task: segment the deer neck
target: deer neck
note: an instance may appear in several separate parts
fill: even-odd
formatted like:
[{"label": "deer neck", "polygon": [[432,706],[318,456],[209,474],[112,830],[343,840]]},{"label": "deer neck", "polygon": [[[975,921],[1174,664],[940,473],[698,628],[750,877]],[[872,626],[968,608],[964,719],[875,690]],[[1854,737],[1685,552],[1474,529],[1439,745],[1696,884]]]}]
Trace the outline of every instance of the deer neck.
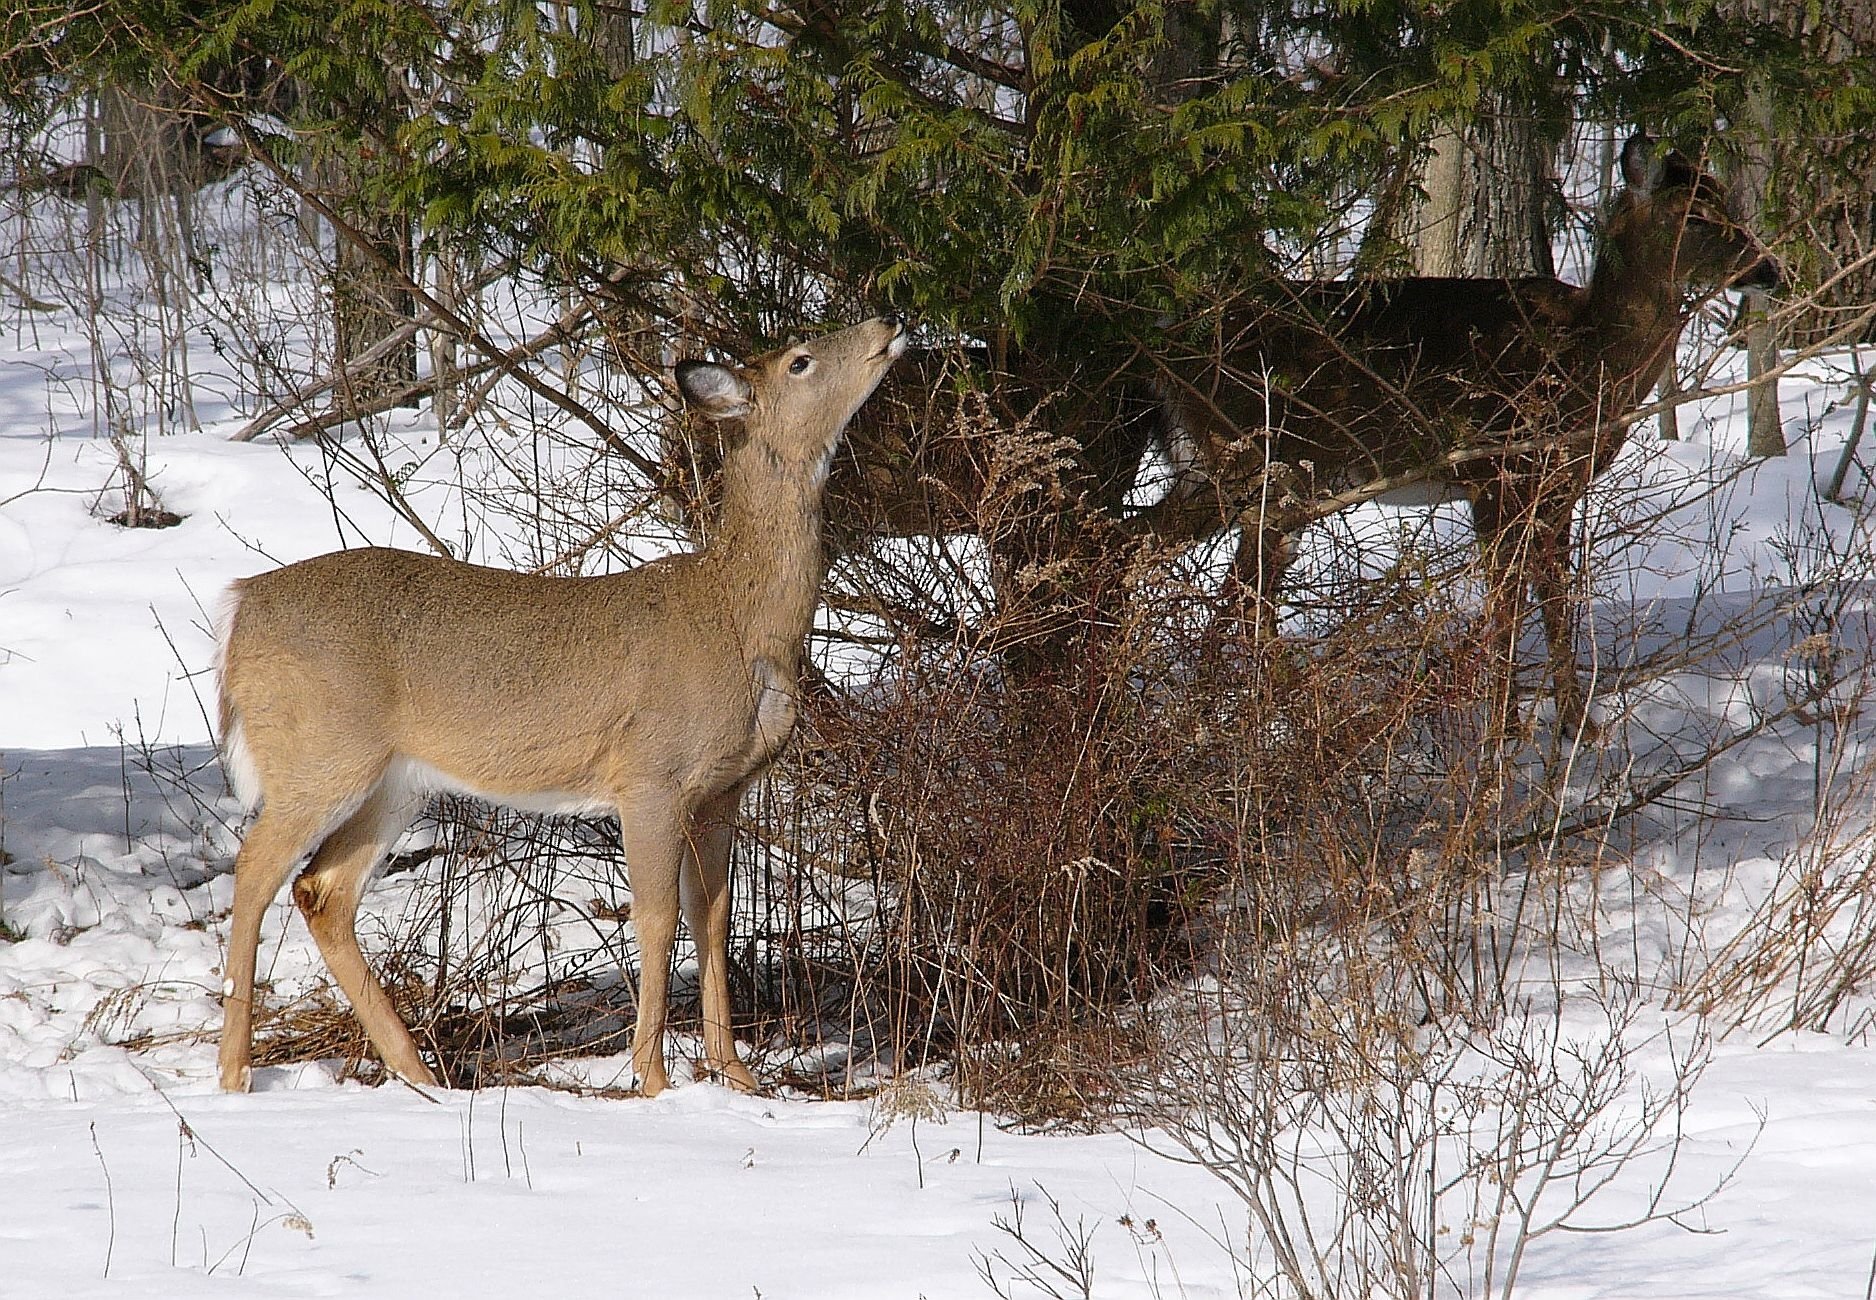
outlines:
[{"label": "deer neck", "polygon": [[1675,269],[1674,240],[1648,220],[1645,213],[1630,209],[1612,220],[1581,305],[1579,340],[1594,355],[1584,358],[1607,378],[1652,381],[1660,371],[1679,331],[1685,287]]},{"label": "deer neck", "polygon": [[762,439],[747,437],[725,457],[723,495],[716,522],[701,558],[750,658],[764,657],[793,671],[812,620],[825,570],[822,542],[822,508],[825,474],[819,465],[796,465],[776,455]]}]

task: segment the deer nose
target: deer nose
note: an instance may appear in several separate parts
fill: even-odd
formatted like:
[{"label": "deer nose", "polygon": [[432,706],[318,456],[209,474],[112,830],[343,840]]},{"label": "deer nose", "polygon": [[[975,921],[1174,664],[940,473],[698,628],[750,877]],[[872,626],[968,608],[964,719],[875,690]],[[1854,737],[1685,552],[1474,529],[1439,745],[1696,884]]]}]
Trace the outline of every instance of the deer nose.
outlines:
[{"label": "deer nose", "polygon": [[906,318],[900,313],[896,311],[888,311],[880,315],[878,319],[883,323],[902,333],[907,327]]}]

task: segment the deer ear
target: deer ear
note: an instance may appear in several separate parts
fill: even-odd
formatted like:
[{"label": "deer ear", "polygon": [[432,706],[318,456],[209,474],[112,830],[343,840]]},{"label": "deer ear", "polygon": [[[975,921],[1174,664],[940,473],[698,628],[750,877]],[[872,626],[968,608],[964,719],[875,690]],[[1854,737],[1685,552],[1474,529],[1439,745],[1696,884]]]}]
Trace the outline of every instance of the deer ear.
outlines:
[{"label": "deer ear", "polygon": [[1643,193],[1650,193],[1659,186],[1665,171],[1665,162],[1657,145],[1646,133],[1637,133],[1629,138],[1622,149],[1621,162],[1623,176],[1629,186]]},{"label": "deer ear", "polygon": [[713,419],[731,419],[746,415],[753,403],[753,389],[734,369],[713,363],[696,361],[681,361],[675,368],[675,378],[686,400],[701,413]]}]

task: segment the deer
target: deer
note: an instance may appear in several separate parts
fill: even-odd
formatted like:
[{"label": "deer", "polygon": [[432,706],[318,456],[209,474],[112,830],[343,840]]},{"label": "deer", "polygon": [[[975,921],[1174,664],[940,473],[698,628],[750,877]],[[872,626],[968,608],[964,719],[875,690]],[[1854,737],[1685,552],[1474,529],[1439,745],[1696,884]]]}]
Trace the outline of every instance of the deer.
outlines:
[{"label": "deer", "polygon": [[1173,488],[1146,516],[1168,533],[1242,523],[1232,579],[1253,592],[1258,625],[1274,629],[1274,603],[1296,531],[1335,509],[1417,481],[1467,498],[1487,581],[1485,627],[1508,693],[1518,633],[1534,597],[1544,625],[1558,724],[1569,732],[1586,722],[1587,701],[1576,666],[1576,622],[1568,592],[1573,512],[1593,481],[1613,460],[1696,304],[1726,289],[1775,289],[1781,272],[1718,181],[1684,157],[1637,133],[1621,150],[1624,187],[1605,220],[1587,286],[1549,278],[1280,281],[1262,305],[1216,312],[1204,347],[1156,359],[1151,381],[1164,401],[1161,438],[1174,467]]},{"label": "deer", "polygon": [[786,744],[796,722],[798,674],[824,576],[822,512],[826,481],[842,431],[907,346],[907,324],[889,314],[734,365],[680,361],[673,376],[687,406],[729,426],[720,507],[702,546],[608,576],[565,577],[520,573],[394,549],[366,547],[318,556],[234,583],[221,620],[219,663],[220,738],[226,767],[242,804],[259,810],[237,853],[219,1048],[220,1086],[236,1093],[250,1089],[257,950],[263,913],[303,859],[291,896],[385,1069],[416,1086],[437,1084],[411,1033],[359,948],[355,919],[372,873],[433,792],[456,792],[535,813],[618,815],[642,966],[631,1057],[643,1095],[669,1087],[663,1052],[671,953],[681,910],[696,947],[707,1069],[734,1088],[754,1092],[758,1083],[735,1051],[727,973],[730,850],[741,798]]}]

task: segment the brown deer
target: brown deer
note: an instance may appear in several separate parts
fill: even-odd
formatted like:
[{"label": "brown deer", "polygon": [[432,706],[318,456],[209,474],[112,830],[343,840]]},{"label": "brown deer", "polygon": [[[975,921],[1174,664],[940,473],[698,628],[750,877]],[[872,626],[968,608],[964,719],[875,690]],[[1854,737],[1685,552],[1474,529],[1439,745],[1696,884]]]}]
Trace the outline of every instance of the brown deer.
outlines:
[{"label": "brown deer", "polygon": [[905,325],[888,315],[731,367],[689,360],[676,367],[676,382],[690,405],[710,419],[742,421],[724,464],[724,495],[705,547],[608,577],[564,578],[527,575],[383,548],[331,553],[236,583],[225,615],[220,666],[222,746],[239,794],[261,809],[238,854],[219,1057],[221,1086],[235,1092],[249,1087],[256,952],[262,914],[301,857],[312,855],[292,891],[323,956],[386,1066],[414,1084],[435,1079],[356,941],[355,918],[366,880],[432,791],[462,792],[521,809],[554,813],[617,812],[643,962],[632,1061],[647,1096],[669,1085],[662,1052],[670,957],[681,906],[697,947],[707,1061],[718,1076],[747,1091],[756,1081],[734,1051],[726,967],[730,839],[742,794],[788,740],[796,717],[797,674],[824,573],[820,518],[827,474],[842,430],[905,348]]},{"label": "brown deer", "polygon": [[1508,677],[1515,641],[1532,593],[1543,617],[1560,722],[1568,729],[1582,720],[1586,702],[1575,664],[1575,621],[1567,591],[1572,513],[1594,477],[1610,463],[1626,437],[1629,420],[1664,367],[1690,308],[1686,300],[1729,288],[1776,287],[1779,268],[1737,216],[1720,184],[1685,158],[1637,135],[1622,150],[1625,189],[1609,214],[1587,287],[1545,277],[1284,282],[1263,306],[1219,313],[1206,346],[1156,365],[1177,479],[1171,495],[1146,517],[1171,534],[1242,521],[1235,577],[1256,591],[1265,618],[1288,558],[1290,534],[1349,499],[1364,499],[1386,485],[1422,481],[1458,490],[1468,498],[1488,580],[1487,625]]}]

